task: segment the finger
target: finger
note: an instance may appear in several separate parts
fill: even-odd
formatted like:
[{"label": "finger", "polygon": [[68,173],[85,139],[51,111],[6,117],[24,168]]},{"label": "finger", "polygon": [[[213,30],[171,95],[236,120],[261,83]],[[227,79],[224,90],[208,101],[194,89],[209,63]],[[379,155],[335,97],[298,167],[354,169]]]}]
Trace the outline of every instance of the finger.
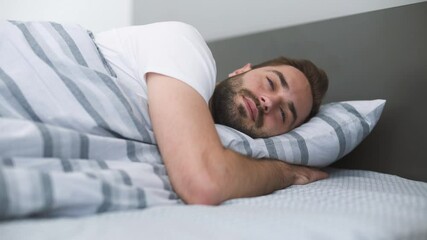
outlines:
[{"label": "finger", "polygon": [[302,169],[302,171],[297,171],[295,179],[294,184],[301,185],[310,183],[316,181],[324,179],[328,177],[328,174],[325,172],[316,169],[304,168],[306,169]]}]

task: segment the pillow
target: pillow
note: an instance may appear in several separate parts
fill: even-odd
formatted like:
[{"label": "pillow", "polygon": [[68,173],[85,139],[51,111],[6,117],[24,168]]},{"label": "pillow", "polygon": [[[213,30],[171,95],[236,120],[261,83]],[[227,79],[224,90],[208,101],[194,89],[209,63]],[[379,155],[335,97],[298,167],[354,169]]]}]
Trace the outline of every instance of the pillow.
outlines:
[{"label": "pillow", "polygon": [[217,124],[216,127],[223,145],[240,153],[255,158],[272,158],[281,160],[289,163],[320,167],[326,166],[341,158],[353,150],[372,130],[379,119],[385,104],[385,100],[371,100],[367,101],[350,101],[330,103],[322,105],[317,115],[299,127],[285,134],[267,138],[263,138],[253,139],[247,135],[229,127]]}]

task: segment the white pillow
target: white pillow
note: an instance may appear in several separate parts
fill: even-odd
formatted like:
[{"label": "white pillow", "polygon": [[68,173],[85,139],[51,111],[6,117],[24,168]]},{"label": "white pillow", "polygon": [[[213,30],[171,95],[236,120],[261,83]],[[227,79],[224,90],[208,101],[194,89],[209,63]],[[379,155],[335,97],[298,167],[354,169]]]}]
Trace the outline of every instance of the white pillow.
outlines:
[{"label": "white pillow", "polygon": [[216,127],[224,146],[234,150],[242,154],[255,158],[272,158],[282,160],[289,163],[320,167],[326,166],[341,158],[353,150],[373,129],[380,117],[386,101],[384,100],[371,100],[367,101],[352,101],[329,103],[321,106],[318,114],[306,123],[288,133],[274,137],[253,139],[245,134],[226,126],[217,124]]}]

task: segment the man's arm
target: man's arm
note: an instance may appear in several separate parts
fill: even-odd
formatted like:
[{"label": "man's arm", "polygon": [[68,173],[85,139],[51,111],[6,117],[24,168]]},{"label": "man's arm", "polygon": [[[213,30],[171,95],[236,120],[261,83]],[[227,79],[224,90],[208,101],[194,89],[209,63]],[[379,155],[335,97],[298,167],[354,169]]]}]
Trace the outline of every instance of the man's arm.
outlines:
[{"label": "man's arm", "polygon": [[248,158],[223,147],[215,128],[208,106],[201,96],[190,86],[176,79],[155,73],[148,73],[147,77],[149,112],[158,145],[174,190],[186,203],[195,204],[218,204],[228,199],[263,195],[286,187],[293,184],[304,184],[327,177],[325,173],[309,168],[288,164],[275,160],[256,160]]}]

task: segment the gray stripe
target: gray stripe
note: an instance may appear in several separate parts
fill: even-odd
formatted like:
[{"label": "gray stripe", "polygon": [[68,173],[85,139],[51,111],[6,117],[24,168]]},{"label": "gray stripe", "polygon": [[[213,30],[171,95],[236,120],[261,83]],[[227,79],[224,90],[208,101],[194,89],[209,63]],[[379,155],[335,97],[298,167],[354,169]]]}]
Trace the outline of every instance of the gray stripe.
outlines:
[{"label": "gray stripe", "polygon": [[[132,109],[129,103],[124,96],[120,90],[111,78],[111,77],[105,74],[98,71],[94,71],[98,76],[104,83],[116,96],[123,105],[127,111],[139,133],[143,136],[143,141],[147,141],[151,140],[147,131],[142,124],[140,124],[132,113]],[[79,64],[83,66],[88,67],[88,65],[85,60],[80,50],[73,39],[63,27],[62,25],[55,23],[50,23],[54,28],[60,35],[68,46],[74,57]]]},{"label": "gray stripe", "polygon": [[[133,114],[132,109],[130,105],[120,90],[111,78],[111,77],[103,73],[93,70],[97,75],[104,83],[116,96],[123,105],[131,118],[134,125],[142,136],[143,140],[148,142],[150,139],[148,132],[143,125],[139,123]],[[85,60],[78,47],[72,38],[65,30],[62,25],[55,23],[51,23],[54,28],[56,29],[68,46],[73,55],[78,63],[83,66],[88,67],[88,65]]]},{"label": "gray stripe", "polygon": [[343,156],[346,148],[346,140],[342,129],[340,125],[333,119],[328,116],[321,114],[316,115],[321,119],[323,120],[332,127],[334,128],[335,132],[339,142],[340,150],[339,148],[339,153],[337,157],[339,159]]},{"label": "gray stripe", "polygon": [[14,165],[14,163],[12,158],[4,158],[3,157],[2,162],[4,166],[13,167]]},{"label": "gray stripe", "polygon": [[3,172],[3,170],[0,166],[0,219],[5,218],[6,216],[7,211],[9,207],[9,201],[8,186],[6,182],[6,178]]},{"label": "gray stripe", "polygon": [[[165,170],[165,166],[161,163],[152,163],[151,165],[155,174],[161,181],[163,185],[163,189],[164,189],[171,192],[170,193],[168,197],[170,199],[174,199],[176,198],[171,185],[169,179]],[[149,151],[149,154],[153,154],[153,157],[158,160],[161,160],[160,150],[159,150],[157,145],[151,145],[156,147],[157,151]]]},{"label": "gray stripe", "polygon": [[10,76],[5,73],[1,67],[0,68],[0,77],[6,85],[9,91],[10,91],[17,101],[26,112],[31,118],[34,121],[41,122],[41,120],[37,114],[35,112],[27,100],[22,92],[19,87]]},{"label": "gray stripe", "polygon": [[138,157],[137,159],[136,153],[135,142],[131,141],[126,141],[126,145],[127,155],[128,159],[129,159],[133,162],[139,162]]},{"label": "gray stripe", "polygon": [[170,197],[167,199],[171,199],[174,200],[178,199],[178,195],[173,191],[171,191],[168,197]]},{"label": "gray stripe", "polygon": [[62,167],[64,172],[72,172],[73,170],[72,164],[71,164],[70,160],[66,159],[60,159]]},{"label": "gray stripe", "polygon": [[98,178],[95,174],[88,172],[86,172],[85,175],[89,178],[94,179],[98,179]]},{"label": "gray stripe", "polygon": [[[24,95],[16,84],[13,79],[11,79],[0,67],[0,79],[3,79],[4,83],[5,83],[9,90],[13,95],[21,106],[31,118],[34,122],[41,122],[41,120],[37,114],[34,111],[28,102]],[[43,150],[43,157],[53,157],[53,141],[51,136],[47,128],[41,124],[35,123],[36,126],[40,132],[43,140],[44,149]]]},{"label": "gray stripe", "polygon": [[96,160],[97,163],[101,169],[109,169],[108,166],[105,161],[101,160]]},{"label": "gray stripe", "polygon": [[269,158],[278,159],[278,155],[274,144],[273,140],[269,138],[264,138],[266,139],[263,139],[266,146],[268,152]]},{"label": "gray stripe", "polygon": [[161,180],[163,185],[163,189],[164,189],[170,192],[168,199],[174,199],[176,198],[176,194],[173,191],[172,187],[169,181],[169,179],[166,175],[167,173],[163,170],[165,169],[164,165],[160,164],[152,163],[153,171],[156,175]]},{"label": "gray stripe", "polygon": [[300,161],[301,161],[300,163],[304,165],[307,165],[309,161],[309,154],[307,146],[304,138],[296,132],[292,131],[292,132],[287,133],[297,140],[298,148],[300,151],[300,157],[301,157]]},{"label": "gray stripe", "polygon": [[153,171],[161,180],[163,184],[163,188],[167,190],[171,190],[170,186],[167,180],[163,178],[166,174],[166,171],[165,173],[163,165],[161,165],[153,163],[152,165],[153,169]]},{"label": "gray stripe", "polygon": [[54,199],[53,197],[53,193],[52,182],[50,176],[46,173],[41,173],[41,181],[43,189],[43,190],[40,192],[44,194],[44,206],[42,210],[40,212],[42,213],[49,212],[49,210],[53,208]]},{"label": "gray stripe", "polygon": [[119,174],[120,174],[124,184],[131,186],[132,185],[132,181],[130,177],[127,172],[126,172],[122,170],[118,170]]},{"label": "gray stripe", "polygon": [[42,137],[43,145],[43,157],[53,157],[53,140],[51,135],[48,129],[45,125],[37,123],[35,123],[36,126],[40,132]]},{"label": "gray stripe", "polygon": [[136,189],[137,193],[138,204],[137,208],[143,208],[147,207],[146,197],[145,193],[143,189],[138,188]]},{"label": "gray stripe", "polygon": [[57,23],[51,22],[51,26],[56,30],[63,39],[68,46],[71,51],[71,52],[75,59],[79,64],[83,66],[88,67],[88,65],[84,58],[79,50],[79,49],[75,42],[65,29],[64,30],[63,26]]},{"label": "gray stripe", "polygon": [[151,141],[149,134],[147,130],[144,126],[144,125],[139,123],[134,114],[132,108],[130,104],[123,94],[122,92],[111,78],[111,77],[97,71],[96,72],[98,76],[110,90],[110,91],[114,93],[126,110],[132,121],[134,125],[142,137],[144,143],[145,142],[150,143]]},{"label": "gray stripe", "polygon": [[21,105],[15,98],[11,93],[6,91],[3,83],[1,80],[1,76],[0,78],[0,117],[18,118],[21,119],[30,119],[30,117],[26,113],[25,109],[22,109]]},{"label": "gray stripe", "polygon": [[103,201],[97,210],[97,213],[105,212],[106,211],[111,207],[112,203],[112,190],[111,186],[107,183],[106,182],[102,182],[101,193],[102,191],[103,197]]},{"label": "gray stripe", "polygon": [[105,68],[110,74],[113,77],[117,77],[116,73],[114,71],[110,65],[106,60],[104,56],[100,50],[98,46],[93,40],[95,39],[93,33],[89,31],[87,33],[91,38],[95,46],[96,46],[97,52],[98,53],[101,60]]},{"label": "gray stripe", "polygon": [[84,134],[80,134],[79,136],[80,140],[80,159],[89,159],[89,140],[88,136]]},{"label": "gray stripe", "polygon": [[[86,111],[93,119],[97,124],[103,128],[108,131],[110,128],[108,124],[95,109],[90,103],[84,94],[72,80],[62,74],[54,65],[47,56],[43,49],[41,47],[36,40],[32,35],[24,24],[14,23],[21,31],[35,54],[49,66],[57,74],[67,87],[74,96],[75,98]],[[116,133],[115,133],[110,130],[109,132],[116,137],[121,137]]]},{"label": "gray stripe", "polygon": [[247,140],[243,134],[238,131],[237,131],[233,129],[234,130],[230,130],[231,133],[232,131],[232,133],[237,135],[242,141],[241,141],[243,145],[247,156],[252,156],[253,152],[248,140]]},{"label": "gray stripe", "polygon": [[363,138],[364,138],[368,135],[370,131],[369,126],[367,122],[363,117],[354,107],[347,103],[342,103],[341,105],[350,113],[357,117],[359,120],[362,126],[363,132]]}]

